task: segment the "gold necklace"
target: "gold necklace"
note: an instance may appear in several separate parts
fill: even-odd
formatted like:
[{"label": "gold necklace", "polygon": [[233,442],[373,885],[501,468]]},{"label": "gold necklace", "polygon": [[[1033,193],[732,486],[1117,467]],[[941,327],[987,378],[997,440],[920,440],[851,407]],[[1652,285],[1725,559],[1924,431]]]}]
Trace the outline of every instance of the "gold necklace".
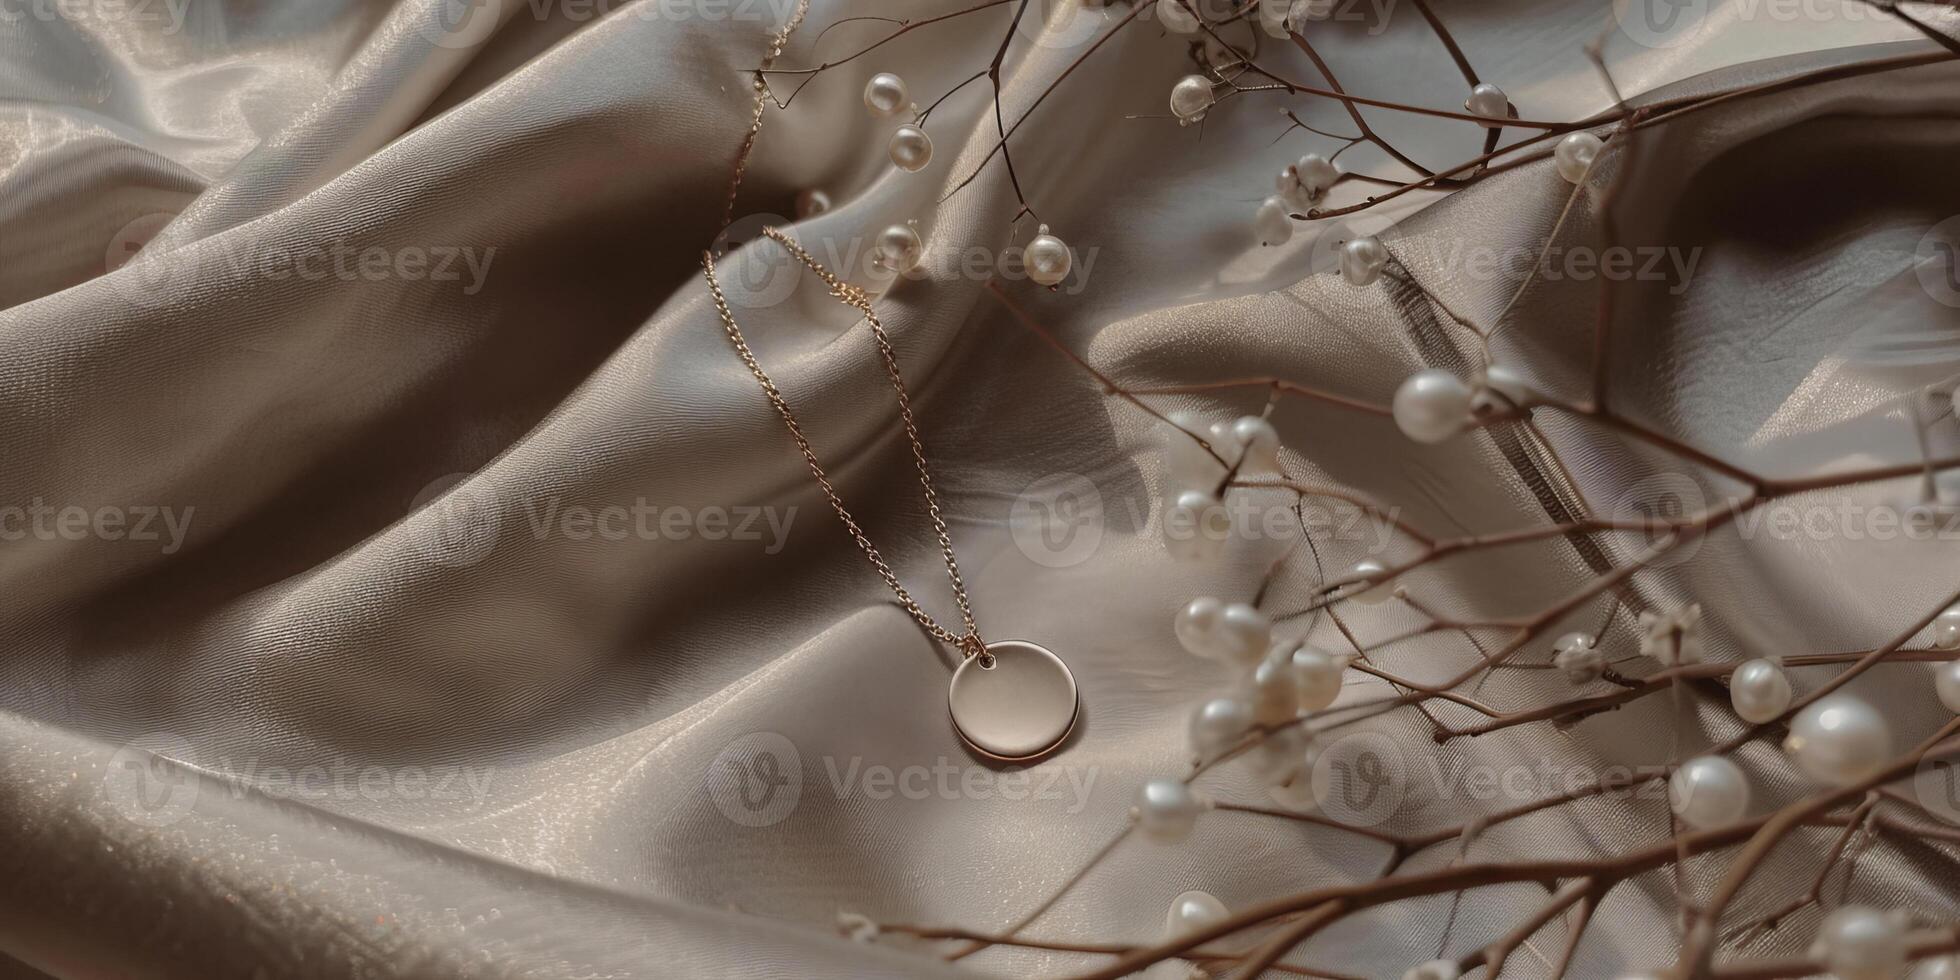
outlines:
[{"label": "gold necklace", "polygon": [[825,282],[833,297],[859,311],[870,328],[897,396],[900,420],[911,447],[927,507],[965,630],[958,634],[937,622],[916,602],[846,508],[820,464],[793,411],[747,345],[717,279],[713,252],[703,254],[703,272],[728,338],[784,422],[809,469],[842,524],[902,606],[930,635],[960,651],[963,659],[954,672],[948,691],[949,716],[958,735],[977,752],[1002,761],[1029,761],[1057,749],[1073,729],[1079,709],[1078,687],[1064,662],[1045,647],[1018,639],[987,643],[980,636],[933,485],[925,453],[893,347],[865,291],[841,280],[794,241],[772,226],[761,233],[784,248]]}]

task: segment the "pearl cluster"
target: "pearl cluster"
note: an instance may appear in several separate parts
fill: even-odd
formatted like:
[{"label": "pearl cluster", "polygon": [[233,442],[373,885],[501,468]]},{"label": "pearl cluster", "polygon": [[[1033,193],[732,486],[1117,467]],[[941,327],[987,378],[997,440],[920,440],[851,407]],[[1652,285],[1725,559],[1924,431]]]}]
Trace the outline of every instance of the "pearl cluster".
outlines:
[{"label": "pearl cluster", "polygon": [[914,121],[896,127],[887,144],[888,154],[894,165],[908,172],[918,172],[930,163],[933,151],[932,141],[918,122],[920,114],[916,105],[910,101],[908,87],[899,75],[881,71],[867,82],[863,97],[866,107],[875,117],[890,118],[910,110]]},{"label": "pearl cluster", "polygon": [[1539,396],[1522,375],[1507,366],[1494,364],[1483,369],[1471,385],[1445,369],[1431,368],[1414,373],[1399,387],[1391,403],[1391,416],[1405,436],[1419,443],[1438,444],[1449,440],[1479,420],[1530,407]]},{"label": "pearl cluster", "polygon": [[[1216,492],[1232,465],[1240,476],[1279,475],[1280,440],[1276,429],[1262,416],[1245,416],[1233,422],[1206,423],[1193,413],[1182,412],[1171,415],[1170,425],[1162,431],[1166,471],[1167,518],[1163,523],[1167,550],[1181,561],[1210,562],[1221,556],[1230,530],[1230,518]],[[1188,434],[1201,433],[1210,447],[1209,452]]]}]

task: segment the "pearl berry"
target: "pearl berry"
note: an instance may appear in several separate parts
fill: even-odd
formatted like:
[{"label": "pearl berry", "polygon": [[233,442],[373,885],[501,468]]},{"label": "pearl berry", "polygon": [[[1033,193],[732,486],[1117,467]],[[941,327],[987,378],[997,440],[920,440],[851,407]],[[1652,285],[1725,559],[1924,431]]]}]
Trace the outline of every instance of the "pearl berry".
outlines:
[{"label": "pearl berry", "polygon": [[1732,704],[1739,717],[1753,724],[1762,724],[1777,718],[1788,709],[1793,699],[1792,685],[1783,670],[1772,660],[1761,658],[1748,661],[1738,667],[1731,676],[1730,689]]},{"label": "pearl berry", "polygon": [[874,75],[867,83],[863,97],[866,107],[875,115],[885,117],[895,116],[909,104],[909,96],[906,84],[897,74],[882,72]]},{"label": "pearl berry", "polygon": [[1742,818],[1748,809],[1750,789],[1746,776],[1732,761],[1719,756],[1704,756],[1690,760],[1679,767],[1670,778],[1668,785],[1670,805],[1674,813],[1689,827],[1703,829],[1724,826]]},{"label": "pearl berry", "polygon": [[1473,392],[1463,381],[1447,370],[1431,368],[1421,371],[1409,377],[1397,390],[1392,403],[1392,415],[1398,427],[1409,439],[1426,444],[1436,444],[1450,439],[1470,423]]},{"label": "pearl berry", "polygon": [[1341,273],[1351,285],[1366,286],[1377,280],[1388,259],[1387,251],[1376,238],[1371,236],[1353,239],[1342,244],[1339,261]]},{"label": "pearl berry", "polygon": [[1221,901],[1211,894],[1196,889],[1179,894],[1172,902],[1166,917],[1166,938],[1176,938],[1193,933],[1223,921],[1228,917],[1229,913]]},{"label": "pearl berry", "polygon": [[1039,284],[1052,287],[1057,285],[1067,278],[1072,267],[1072,255],[1067,245],[1060,239],[1050,234],[1048,226],[1044,224],[1039,227],[1036,237],[1029,243],[1024,252],[1024,258],[1030,277]]},{"label": "pearl berry", "polygon": [[1175,779],[1154,779],[1145,783],[1139,793],[1138,803],[1132,808],[1132,814],[1144,835],[1163,843],[1177,843],[1188,837],[1198,817],[1207,807],[1207,801],[1183,782]]},{"label": "pearl berry", "polygon": [[1332,705],[1342,691],[1346,663],[1344,659],[1314,647],[1303,646],[1292,654],[1291,664],[1298,696],[1298,708],[1307,711],[1320,711]]},{"label": "pearl berry", "polygon": [[1597,648],[1595,638],[1590,634],[1582,632],[1572,632],[1564,635],[1554,642],[1554,667],[1563,673],[1571,684],[1578,685],[1590,684],[1603,676],[1605,665],[1604,653]]},{"label": "pearl berry", "polygon": [[1200,20],[1179,0],[1159,0],[1157,7],[1158,18],[1169,31],[1180,34],[1195,34],[1200,28]]},{"label": "pearl berry", "polygon": [[1293,229],[1288,202],[1279,195],[1266,197],[1255,212],[1253,223],[1254,233],[1262,245],[1271,246],[1283,244],[1291,238]]},{"label": "pearl berry", "polygon": [[1830,973],[1841,980],[1889,980],[1904,968],[1907,958],[1906,938],[1908,922],[1905,915],[1898,911],[1882,911],[1865,906],[1847,905],[1834,911],[1824,919],[1810,952],[1813,958],[1823,961]]},{"label": "pearl berry", "polygon": [[1589,132],[1575,132],[1564,137],[1554,148],[1554,161],[1556,170],[1563,179],[1575,185],[1583,182],[1593,165],[1603,145],[1603,140]]},{"label": "pearl berry", "polygon": [[933,154],[933,145],[930,138],[923,129],[915,125],[905,125],[899,127],[893,134],[888,144],[888,153],[894,165],[907,172],[917,172],[929,164]]},{"label": "pearl berry", "polygon": [[1202,758],[1210,758],[1237,744],[1251,729],[1254,723],[1253,709],[1246,701],[1235,698],[1216,698],[1201,705],[1191,719],[1190,738],[1193,749]]},{"label": "pearl berry", "polygon": [[1892,745],[1889,727],[1883,716],[1863,701],[1844,695],[1835,695],[1809,705],[1792,720],[1784,745],[1785,750],[1805,773],[1818,782],[1835,785],[1849,785],[1876,770],[1890,758]]},{"label": "pearl berry", "polygon": [[1192,74],[1182,78],[1173,87],[1170,98],[1170,105],[1173,115],[1177,117],[1180,126],[1186,126],[1203,120],[1216,100],[1212,83],[1202,75]]},{"label": "pearl berry", "polygon": [[1495,120],[1502,120],[1509,117],[1509,102],[1505,93],[1498,87],[1489,83],[1480,83],[1474,86],[1466,103],[1466,108],[1471,114]]}]

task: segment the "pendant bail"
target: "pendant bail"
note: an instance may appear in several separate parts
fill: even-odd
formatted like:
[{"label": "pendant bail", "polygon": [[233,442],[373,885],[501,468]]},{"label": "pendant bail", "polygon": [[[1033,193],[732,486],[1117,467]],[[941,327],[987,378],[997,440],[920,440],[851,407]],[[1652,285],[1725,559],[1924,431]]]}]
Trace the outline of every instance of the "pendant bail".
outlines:
[{"label": "pendant bail", "polygon": [[969,631],[959,639],[958,644],[964,659],[978,658],[980,666],[984,669],[992,669],[994,659],[988,651],[985,643],[978,634],[977,629],[969,629]]}]

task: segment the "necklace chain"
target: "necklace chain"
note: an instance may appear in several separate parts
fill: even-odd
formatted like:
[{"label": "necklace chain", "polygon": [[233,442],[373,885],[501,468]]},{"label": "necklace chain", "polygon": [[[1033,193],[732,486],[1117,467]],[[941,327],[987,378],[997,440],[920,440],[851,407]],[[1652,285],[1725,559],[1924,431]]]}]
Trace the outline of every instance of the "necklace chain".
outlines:
[{"label": "necklace chain", "polygon": [[920,484],[964,626],[964,634],[956,634],[938,623],[916,602],[846,508],[823,469],[785,397],[761,366],[745,341],[716,276],[713,253],[703,254],[703,270],[716,308],[731,343],[785,423],[797,447],[835,513],[880,576],[894,592],[903,608],[934,637],[961,650],[965,657],[980,656],[985,667],[990,659],[978,632],[945,521],[940,510],[921,439],[919,435],[893,347],[863,288],[842,281],[793,240],[774,227],[764,227],[762,234],[780,245],[824,281],[833,297],[861,312],[875,339],[898,400],[899,415],[917,467]]}]

